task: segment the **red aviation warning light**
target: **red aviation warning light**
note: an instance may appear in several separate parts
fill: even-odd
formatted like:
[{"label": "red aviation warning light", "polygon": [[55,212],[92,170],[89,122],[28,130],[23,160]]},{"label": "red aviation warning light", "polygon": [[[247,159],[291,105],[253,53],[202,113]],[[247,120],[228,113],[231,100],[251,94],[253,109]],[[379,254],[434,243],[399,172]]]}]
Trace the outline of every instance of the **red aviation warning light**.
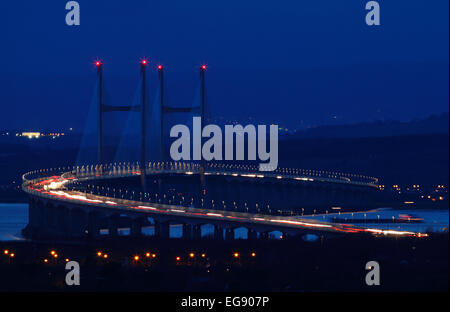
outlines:
[{"label": "red aviation warning light", "polygon": [[99,67],[102,65],[101,61],[97,60],[96,62],[95,60],[95,64],[98,68]]},{"label": "red aviation warning light", "polygon": [[206,70],[207,66],[205,65],[201,65],[201,70]]},{"label": "red aviation warning light", "polygon": [[157,68],[157,69],[161,71],[163,68],[163,66],[162,65],[158,65]]},{"label": "red aviation warning light", "polygon": [[142,59],[140,63],[141,63],[142,66],[146,66],[148,63],[148,62],[146,59]]}]

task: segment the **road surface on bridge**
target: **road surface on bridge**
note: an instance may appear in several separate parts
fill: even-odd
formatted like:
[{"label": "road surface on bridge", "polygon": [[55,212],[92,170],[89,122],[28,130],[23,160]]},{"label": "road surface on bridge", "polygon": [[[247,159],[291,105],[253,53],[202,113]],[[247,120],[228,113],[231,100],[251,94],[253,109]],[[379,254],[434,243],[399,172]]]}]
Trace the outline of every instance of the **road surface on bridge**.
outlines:
[{"label": "road surface on bridge", "polygon": [[[58,174],[34,179],[29,179],[30,174],[24,174],[23,190],[28,194],[52,200],[61,201],[95,207],[100,207],[118,211],[131,211],[148,214],[150,216],[155,215],[173,217],[192,218],[205,220],[231,222],[276,227],[281,229],[285,228],[310,230],[322,232],[351,233],[367,232],[377,235],[395,235],[400,236],[404,235],[422,237],[427,235],[422,233],[359,227],[343,224],[324,222],[303,218],[299,216],[277,216],[273,215],[198,208],[123,199],[91,194],[85,192],[69,190],[65,185],[77,181],[82,181],[106,178],[115,178],[122,176],[140,175],[139,171],[127,170],[129,171],[112,174],[111,172],[90,174],[77,174],[73,172],[62,172]],[[251,177],[258,177],[258,174],[240,173],[228,173],[211,171],[206,173],[220,175],[227,174]],[[166,170],[162,172],[192,174],[192,171],[174,170]],[[163,171],[153,171],[148,173],[160,173]],[[297,177],[297,179],[309,179],[304,177]]]}]

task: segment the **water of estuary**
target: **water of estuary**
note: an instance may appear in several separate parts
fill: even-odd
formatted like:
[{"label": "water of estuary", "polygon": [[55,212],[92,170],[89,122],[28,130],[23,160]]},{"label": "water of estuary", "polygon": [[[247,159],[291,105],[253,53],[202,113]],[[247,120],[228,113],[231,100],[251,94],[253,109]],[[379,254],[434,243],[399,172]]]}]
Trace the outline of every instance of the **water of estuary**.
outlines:
[{"label": "water of estuary", "polygon": [[[24,240],[23,236],[21,234],[21,230],[28,224],[28,204],[24,203],[0,203],[0,241]],[[182,236],[182,226],[174,224],[170,229],[170,236],[175,238]],[[206,225],[202,227],[202,236],[213,235],[214,229],[212,225]],[[238,228],[235,232],[235,237],[243,239],[247,238],[247,231],[243,228]],[[143,235],[154,235],[154,228],[150,226],[142,229]],[[129,235],[129,228],[121,228],[119,231],[119,235]],[[274,238],[278,238],[282,233],[272,233]],[[106,234],[108,231],[101,231],[101,234]]]},{"label": "water of estuary", "polygon": [[[378,216],[382,219],[397,218],[402,215],[406,215],[423,218],[423,222],[419,223],[404,224],[381,223],[369,225],[373,228],[390,229],[414,231],[420,232],[431,231],[437,232],[448,231],[449,225],[449,210],[396,210],[383,208],[376,210],[358,213],[336,214],[309,216],[304,216],[304,218],[313,218],[325,221],[330,221],[333,216],[343,219],[348,218],[349,221],[353,218],[362,220],[364,218],[371,219],[378,218]],[[28,204],[24,203],[0,203],[0,241],[24,240],[21,231],[28,223]],[[171,225],[170,236],[175,238],[182,236],[182,225]],[[237,228],[234,236],[238,239],[247,239],[247,230],[243,228]],[[214,229],[212,225],[206,225],[202,227],[202,236],[213,235]],[[143,228],[143,235],[154,235],[154,228],[150,226]],[[271,232],[271,238],[280,239],[281,233],[277,231]],[[129,228],[119,229],[119,235],[129,235]],[[353,224],[359,226],[369,226],[368,224]],[[104,235],[108,231],[102,231]]]}]

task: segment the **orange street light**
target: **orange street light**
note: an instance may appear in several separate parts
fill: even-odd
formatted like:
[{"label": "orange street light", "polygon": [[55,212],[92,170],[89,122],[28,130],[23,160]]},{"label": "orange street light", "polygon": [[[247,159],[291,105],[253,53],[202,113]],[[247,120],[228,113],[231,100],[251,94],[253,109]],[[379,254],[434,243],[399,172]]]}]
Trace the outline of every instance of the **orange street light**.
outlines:
[{"label": "orange street light", "polygon": [[190,258],[194,258],[195,256],[195,255],[192,251],[189,255]]},{"label": "orange street light", "polygon": [[233,254],[234,258],[239,258],[239,254],[240,253],[236,252]]},{"label": "orange street light", "polygon": [[9,253],[9,250],[5,249],[3,253],[6,255]]}]

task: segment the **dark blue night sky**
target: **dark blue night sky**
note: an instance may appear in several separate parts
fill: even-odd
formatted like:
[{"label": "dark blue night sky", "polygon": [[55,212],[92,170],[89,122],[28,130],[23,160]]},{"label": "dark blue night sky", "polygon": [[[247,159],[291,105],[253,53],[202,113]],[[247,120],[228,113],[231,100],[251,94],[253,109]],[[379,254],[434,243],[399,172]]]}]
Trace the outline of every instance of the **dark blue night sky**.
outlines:
[{"label": "dark blue night sky", "polygon": [[[105,62],[105,82],[112,105],[127,105],[132,100],[138,81],[138,60],[145,55],[153,66],[160,63],[165,65],[169,97],[172,103],[181,106],[191,106],[194,97],[200,63],[208,64],[207,80],[209,101],[213,115],[242,120],[252,117],[261,122],[271,122],[289,126],[347,123],[388,119],[407,120],[448,111],[449,55],[448,22],[449,0],[381,1],[381,27],[370,27],[365,24],[365,0],[268,1],[264,0],[189,0],[141,1],[80,0],[81,26],[71,28],[65,24],[65,1],[32,1],[18,0],[2,2],[0,17],[1,48],[0,53],[0,129],[39,129],[82,128],[95,86],[95,69],[92,62],[98,57]],[[156,82],[156,71],[152,70],[150,84]]]}]

